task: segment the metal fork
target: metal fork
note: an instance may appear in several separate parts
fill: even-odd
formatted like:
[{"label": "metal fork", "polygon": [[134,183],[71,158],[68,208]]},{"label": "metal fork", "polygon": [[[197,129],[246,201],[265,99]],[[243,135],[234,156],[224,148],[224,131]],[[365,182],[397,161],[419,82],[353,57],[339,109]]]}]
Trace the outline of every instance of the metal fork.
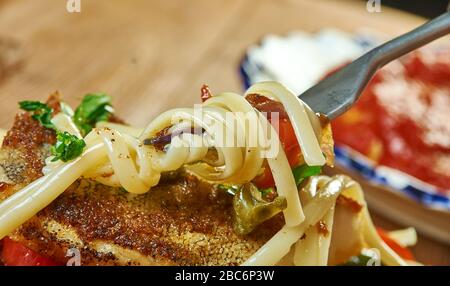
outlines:
[{"label": "metal fork", "polygon": [[450,33],[450,11],[426,23],[411,31],[385,43],[373,49],[309,89],[299,96],[305,102],[316,112],[327,116],[331,120],[342,114],[350,108],[358,99],[365,87],[376,71],[388,63],[415,49]]}]

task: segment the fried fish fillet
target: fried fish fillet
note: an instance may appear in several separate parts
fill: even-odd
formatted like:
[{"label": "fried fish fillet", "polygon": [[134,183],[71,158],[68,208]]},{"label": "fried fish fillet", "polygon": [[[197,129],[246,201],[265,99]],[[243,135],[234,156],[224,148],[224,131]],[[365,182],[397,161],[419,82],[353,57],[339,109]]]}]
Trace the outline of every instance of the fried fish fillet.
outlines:
[{"label": "fried fish fillet", "polygon": [[[79,252],[82,265],[240,265],[284,226],[283,214],[279,214],[260,225],[248,235],[238,235],[233,231],[234,213],[231,196],[211,185],[182,170],[163,176],[160,183],[144,195],[131,194],[120,188],[109,187],[91,180],[80,178],[52,203],[10,234],[9,238],[18,242],[46,257],[62,264],[67,262],[75,252]],[[0,202],[43,175],[44,160],[50,155],[50,147],[56,140],[54,131],[43,127],[27,113],[21,113],[16,116],[13,126],[5,135],[0,152]],[[345,262],[350,256],[358,254],[362,247],[362,241],[358,216],[360,205],[348,198],[338,198],[336,206],[329,260],[329,264],[333,265]],[[331,130],[328,124],[324,130],[321,145],[329,160],[333,158]],[[60,111],[59,93],[52,94],[47,103],[56,113]],[[109,120],[121,123],[116,117]]]},{"label": "fried fish fillet", "polygon": [[[143,195],[133,195],[119,188],[113,188],[85,179],[79,179],[51,204],[8,236],[12,239],[19,242],[42,255],[64,264],[68,259],[67,251],[74,248],[80,252],[82,265],[236,265],[241,264],[281,228],[284,222],[281,214],[261,225],[249,235],[239,236],[233,230],[233,218],[232,197],[193,176],[181,171],[165,177],[158,186]],[[27,113],[22,113],[17,115],[13,126],[5,136],[0,153],[0,201],[11,195],[42,175],[44,160],[49,154],[49,147],[55,143],[55,135],[53,131],[44,128]],[[59,108],[58,94],[53,94],[47,103],[57,112]]]}]

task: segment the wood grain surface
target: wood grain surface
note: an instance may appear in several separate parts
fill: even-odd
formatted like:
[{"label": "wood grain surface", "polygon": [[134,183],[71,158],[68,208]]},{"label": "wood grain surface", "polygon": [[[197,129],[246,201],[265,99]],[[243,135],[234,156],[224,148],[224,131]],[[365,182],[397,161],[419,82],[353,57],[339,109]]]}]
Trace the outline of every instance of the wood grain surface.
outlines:
[{"label": "wood grain surface", "polygon": [[[0,127],[8,129],[17,110],[17,102],[26,99],[44,100],[54,89],[61,91],[66,101],[74,106],[86,92],[104,91],[114,97],[114,104],[119,114],[131,124],[143,126],[159,113],[173,107],[189,106],[199,101],[199,91],[201,84],[208,83],[213,91],[243,91],[238,72],[238,64],[245,50],[268,33],[284,34],[294,30],[316,31],[322,28],[333,27],[348,31],[366,28],[391,36],[395,36],[423,23],[424,19],[383,7],[381,13],[367,13],[365,1],[269,0],[158,0],[153,1],[143,0],[81,0],[82,13],[67,13],[65,0],[0,0]],[[450,264],[450,248],[421,236],[419,242],[414,251],[419,260],[428,264]],[[400,227],[388,219],[376,214],[375,221],[388,229]]]}]

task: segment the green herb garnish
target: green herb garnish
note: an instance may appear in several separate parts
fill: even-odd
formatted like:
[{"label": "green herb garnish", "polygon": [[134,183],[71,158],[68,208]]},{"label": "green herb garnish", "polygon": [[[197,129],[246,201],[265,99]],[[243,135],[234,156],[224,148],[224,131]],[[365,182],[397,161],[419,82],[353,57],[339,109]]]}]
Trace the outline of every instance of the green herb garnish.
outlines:
[{"label": "green herb garnish", "polygon": [[65,131],[66,132],[57,132],[57,141],[55,145],[51,147],[51,152],[54,157],[52,160],[53,162],[59,160],[66,162],[71,160],[81,155],[86,145],[85,141]]},{"label": "green herb garnish", "polygon": [[346,262],[342,264],[339,265],[342,266],[373,266],[382,265],[378,255],[369,251],[362,251],[365,253],[361,253],[361,254],[357,256],[353,256]]},{"label": "green herb garnish", "polygon": [[111,97],[102,93],[97,94],[87,94],[83,99],[81,103],[75,111],[73,119],[75,123],[80,130],[83,136],[84,136],[90,132],[97,122],[103,121],[107,121],[110,116],[113,113],[113,109],[111,105]]},{"label": "green herb garnish", "polygon": [[303,164],[293,169],[293,173],[295,181],[298,187],[304,180],[305,179],[311,176],[317,175],[321,173],[321,166],[308,166],[307,164]]},{"label": "green herb garnish", "polygon": [[[38,121],[43,126],[56,131],[56,137],[57,141],[55,145],[51,147],[51,152],[54,157],[52,160],[53,162],[59,160],[66,162],[71,160],[81,155],[86,145],[85,141],[70,133],[58,131],[52,122],[51,122],[53,110],[46,104],[38,101],[23,101],[19,103],[20,108],[24,110],[32,113],[32,118]],[[109,102],[110,100],[108,96],[106,101],[104,95],[87,95],[80,106],[77,110],[82,110],[78,112],[79,123],[82,118],[87,118],[87,122],[93,118],[98,121],[102,118],[107,117],[106,111],[105,101]],[[86,129],[80,129],[82,131],[86,131]],[[97,106],[92,109],[91,106]],[[87,114],[87,117],[82,117]]]},{"label": "green herb garnish", "polygon": [[343,266],[367,266],[367,265],[372,258],[372,257],[362,254],[358,255],[360,256],[353,256],[346,262],[340,265]]},{"label": "green herb garnish", "polygon": [[260,194],[261,192],[262,197],[266,197],[270,194],[274,192],[275,192],[274,188],[273,188],[269,187],[271,188],[259,189]]},{"label": "green herb garnish", "polygon": [[240,186],[236,185],[220,184],[217,185],[218,189],[222,190],[228,193],[229,194],[234,196],[237,192],[239,190]]},{"label": "green herb garnish", "polygon": [[47,104],[39,102],[40,101],[20,101],[19,104],[20,108],[24,110],[32,113],[31,117],[41,123],[41,125],[47,128],[56,130],[55,129],[55,127],[51,121],[52,115],[52,111],[53,111]]}]

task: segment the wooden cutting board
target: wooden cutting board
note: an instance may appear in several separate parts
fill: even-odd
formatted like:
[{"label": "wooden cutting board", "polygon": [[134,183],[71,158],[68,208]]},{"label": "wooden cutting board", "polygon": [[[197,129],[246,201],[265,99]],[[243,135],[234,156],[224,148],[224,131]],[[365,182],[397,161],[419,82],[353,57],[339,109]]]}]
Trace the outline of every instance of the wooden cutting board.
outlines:
[{"label": "wooden cutting board", "polygon": [[[268,33],[284,34],[294,30],[316,31],[326,27],[333,27],[352,32],[364,27],[394,36],[407,31],[424,22],[424,19],[383,7],[381,13],[368,13],[365,1],[353,1],[261,0],[257,1],[241,0],[213,1],[209,0],[187,1],[183,0],[159,1],[137,0],[130,1],[114,0],[81,1],[81,13],[67,13],[66,1],[42,0],[0,0],[0,98],[2,105],[0,113],[0,127],[9,128],[17,109],[17,102],[26,99],[45,99],[48,94],[55,90],[61,91],[66,101],[74,106],[86,92],[104,91],[113,96],[115,106],[119,114],[131,124],[143,126],[159,113],[173,107],[190,106],[199,100],[199,89],[202,83],[208,83],[214,92],[227,91],[243,91],[238,72],[238,64],[244,50]],[[420,261],[435,264],[450,264],[450,248],[420,236],[420,241],[414,250]],[[386,227],[399,227],[385,218],[375,215],[375,221]]]}]

